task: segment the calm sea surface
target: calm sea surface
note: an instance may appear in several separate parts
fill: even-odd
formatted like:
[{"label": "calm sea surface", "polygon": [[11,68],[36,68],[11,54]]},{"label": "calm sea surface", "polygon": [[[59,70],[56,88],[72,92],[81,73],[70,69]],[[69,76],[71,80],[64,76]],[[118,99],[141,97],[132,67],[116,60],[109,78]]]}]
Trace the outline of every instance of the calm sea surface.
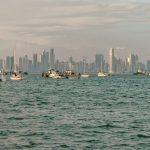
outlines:
[{"label": "calm sea surface", "polygon": [[27,75],[23,81],[12,81],[0,82],[0,150],[48,150],[88,150],[86,149],[95,150],[100,150],[104,149],[109,150],[136,150],[150,150],[150,76],[140,76],[126,75],[106,77],[99,78],[95,76],[84,79],[74,79],[70,80],[64,79],[45,79],[37,75]]}]

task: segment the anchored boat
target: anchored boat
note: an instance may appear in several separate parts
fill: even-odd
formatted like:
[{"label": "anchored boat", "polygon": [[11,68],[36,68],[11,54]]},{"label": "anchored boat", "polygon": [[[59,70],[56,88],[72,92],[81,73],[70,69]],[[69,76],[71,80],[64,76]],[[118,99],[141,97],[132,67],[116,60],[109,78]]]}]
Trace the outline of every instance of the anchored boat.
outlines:
[{"label": "anchored boat", "polygon": [[14,56],[12,67],[13,65],[13,72],[11,73],[10,80],[14,80],[18,81],[19,80],[23,80],[23,77],[21,73],[17,72],[17,66],[15,58],[15,49],[14,51],[13,58]]},{"label": "anchored boat", "polygon": [[54,69],[49,68],[49,69],[45,74],[43,71],[42,76],[43,77],[56,79],[59,79],[63,77],[59,71],[55,71]]}]

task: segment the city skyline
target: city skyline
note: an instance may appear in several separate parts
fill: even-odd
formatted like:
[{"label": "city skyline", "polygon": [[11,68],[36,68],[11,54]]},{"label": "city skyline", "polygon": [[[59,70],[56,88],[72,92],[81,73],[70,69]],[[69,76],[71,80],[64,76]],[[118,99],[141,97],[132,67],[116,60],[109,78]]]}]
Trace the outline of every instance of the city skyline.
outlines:
[{"label": "city skyline", "polygon": [[[115,50],[114,48],[110,48],[108,52],[109,58],[108,56],[108,60],[106,60],[104,54],[100,53],[95,54],[95,56],[92,62],[88,62],[86,57],[84,57],[80,60],[75,60],[73,56],[68,57],[67,61],[63,60],[59,60],[55,54],[54,48],[52,48],[48,51],[44,50],[40,56],[36,53],[33,53],[32,58],[31,60],[28,56],[29,55],[24,55],[20,56],[17,60],[16,55],[10,56],[6,56],[6,58],[0,59],[0,70],[5,70],[5,72],[10,72],[12,71],[14,67],[21,71],[25,72],[34,73],[39,73],[44,72],[48,70],[48,68],[52,68],[60,71],[63,72],[66,70],[73,70],[78,73],[83,72],[95,73],[100,71],[103,72],[110,72],[108,73],[113,74],[120,73],[118,74],[127,73],[133,73],[140,69],[141,70],[146,71],[150,71],[150,60],[147,60],[145,64],[139,60],[139,58],[137,54],[129,53],[128,56],[123,59],[119,57],[119,59],[116,55]],[[14,50],[14,54],[16,53]]]},{"label": "city skyline", "polygon": [[139,54],[140,60],[145,61],[149,59],[150,53],[149,39],[150,37],[149,22],[150,12],[149,14],[150,4],[149,0],[104,0],[57,0],[59,1],[51,0],[21,0],[23,1],[15,0],[11,1],[7,0],[0,0],[1,4],[0,9],[0,51],[2,58],[8,54],[11,55],[11,49],[16,49],[19,57],[22,54],[27,54],[31,57],[33,53],[40,53],[44,49],[48,49],[50,46],[57,50],[56,54],[60,60],[60,58],[65,59],[71,55],[79,59],[84,56],[92,60],[91,56],[97,53],[103,53],[106,55],[110,47],[117,49],[120,56],[124,56],[131,52]]},{"label": "city skyline", "polygon": [[141,55],[139,53],[135,53],[134,51],[127,50],[127,51],[122,53],[122,55],[121,55],[119,50],[122,50],[123,52],[123,49],[119,47],[118,48],[114,48],[113,48],[114,47],[109,48],[104,52],[101,50],[100,50],[95,53],[93,51],[92,55],[88,56],[87,57],[86,53],[82,55],[81,55],[78,57],[75,56],[77,55],[74,55],[70,53],[71,54],[66,54],[65,57],[61,57],[61,55],[59,55],[59,50],[58,50],[54,48],[42,49],[38,49],[38,50],[36,49],[29,53],[26,53],[27,51],[22,52],[24,53],[18,54],[18,51],[20,50],[13,49],[9,50],[7,54],[6,52],[4,56],[1,52],[0,55],[0,59],[3,59],[7,57],[8,56],[13,56],[13,54],[14,50],[15,50],[16,56],[15,56],[18,61],[19,59],[19,57],[24,57],[25,55],[29,56],[27,57],[32,60],[35,53],[37,56],[37,58],[40,62],[41,56],[44,51],[49,52],[53,49],[55,51],[56,59],[57,61],[57,59],[61,61],[68,61],[69,56],[70,57],[72,57],[77,61],[79,61],[83,59],[84,58],[86,58],[86,61],[89,63],[93,62],[95,58],[95,55],[100,54],[102,54],[105,60],[108,61],[109,61],[109,53],[110,49],[112,48],[115,51],[115,57],[118,58],[125,60],[129,55],[130,54],[134,54],[138,55],[139,61],[145,64],[146,64],[147,61],[150,60],[150,57],[148,57],[148,59],[143,60],[141,59]]}]

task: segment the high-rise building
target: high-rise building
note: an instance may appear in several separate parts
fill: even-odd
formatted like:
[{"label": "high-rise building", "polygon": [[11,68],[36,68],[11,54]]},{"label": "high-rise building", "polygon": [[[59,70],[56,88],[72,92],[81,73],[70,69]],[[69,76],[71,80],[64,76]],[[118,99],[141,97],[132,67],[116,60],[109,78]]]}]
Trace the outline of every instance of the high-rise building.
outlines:
[{"label": "high-rise building", "polygon": [[114,50],[115,49],[111,48],[109,50],[109,73],[113,74],[114,72],[115,59],[114,54]]},{"label": "high-rise building", "polygon": [[28,72],[30,72],[31,74],[33,67],[33,65],[32,60],[29,60],[28,63]]},{"label": "high-rise building", "polygon": [[96,72],[95,71],[95,63],[90,63],[89,66],[89,71],[92,73]]},{"label": "high-rise building", "polygon": [[28,56],[26,54],[23,58],[23,65],[22,63],[23,66],[22,67],[24,72],[28,72],[29,70],[29,63]]},{"label": "high-rise building", "polygon": [[47,52],[44,50],[42,55],[41,56],[41,70],[43,71],[47,71],[49,67],[49,52]]},{"label": "high-rise building", "polygon": [[53,47],[50,51],[50,66],[51,68],[55,68],[55,55]]},{"label": "high-rise building", "polygon": [[96,54],[95,57],[95,67],[96,71],[95,69],[96,72],[103,71],[104,69],[104,56],[101,54]]},{"label": "high-rise building", "polygon": [[33,54],[33,69],[36,70],[37,68],[38,59],[38,55],[37,54]]},{"label": "high-rise building", "polygon": [[4,65],[3,63],[3,59],[0,59],[0,70],[2,70]]},{"label": "high-rise building", "polygon": [[138,69],[142,69],[138,67],[138,56],[131,53],[130,52],[128,59],[128,63],[129,67],[128,68],[128,72],[132,73],[137,71]]},{"label": "high-rise building", "polygon": [[150,60],[147,60],[147,71],[150,71]]},{"label": "high-rise building", "polygon": [[72,55],[70,58],[69,56],[68,63],[68,69],[73,70],[74,70],[74,61]]},{"label": "high-rise building", "polygon": [[6,69],[9,73],[10,72],[13,70],[13,65],[14,59],[13,61],[13,56],[6,56]]},{"label": "high-rise building", "polygon": [[23,71],[23,58],[21,57],[19,57],[19,71]]}]

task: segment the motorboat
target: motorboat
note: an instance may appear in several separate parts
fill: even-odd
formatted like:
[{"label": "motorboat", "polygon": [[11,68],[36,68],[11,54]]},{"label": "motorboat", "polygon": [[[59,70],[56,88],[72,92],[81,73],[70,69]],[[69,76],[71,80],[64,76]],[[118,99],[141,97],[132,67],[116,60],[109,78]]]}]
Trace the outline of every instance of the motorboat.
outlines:
[{"label": "motorboat", "polygon": [[148,75],[145,71],[144,73],[141,69],[137,69],[139,70],[133,74],[136,75]]},{"label": "motorboat", "polygon": [[54,69],[49,68],[49,69],[45,74],[43,71],[42,76],[43,77],[51,78],[55,79],[59,79],[63,77],[59,71],[55,71]]},{"label": "motorboat", "polygon": [[[64,76],[68,79],[72,79],[76,77],[77,77],[75,73],[73,72],[75,71],[70,70],[66,70],[64,74]],[[81,75],[79,73],[78,77],[79,79]]]}]

